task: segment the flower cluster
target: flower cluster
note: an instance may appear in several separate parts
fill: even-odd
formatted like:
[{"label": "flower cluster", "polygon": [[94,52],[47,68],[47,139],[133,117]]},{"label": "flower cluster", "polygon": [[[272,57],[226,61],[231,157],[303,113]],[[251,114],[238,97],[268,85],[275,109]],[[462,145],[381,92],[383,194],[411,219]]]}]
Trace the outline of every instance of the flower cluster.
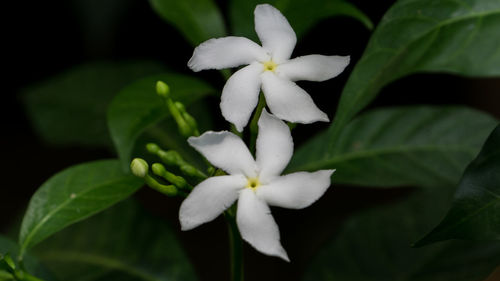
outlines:
[{"label": "flower cluster", "polygon": [[207,132],[198,137],[189,137],[188,142],[212,164],[228,174],[208,178],[196,186],[181,206],[179,216],[183,230],[189,230],[214,219],[238,200],[236,219],[242,238],[262,253],[289,260],[286,252],[280,242],[279,229],[271,214],[269,206],[275,206],[296,209],[304,208],[310,205],[323,195],[330,185],[330,179],[334,170],[322,170],[314,172],[299,172],[285,175],[281,175],[293,155],[293,141],[289,127],[282,120],[305,124],[320,121],[328,121],[328,116],[316,106],[310,96],[293,82],[299,80],[322,81],[335,77],[349,64],[349,57],[335,56],[311,55],[289,59],[296,44],[296,35],[285,17],[273,6],[267,4],[257,5],[255,12],[255,29],[262,44],[262,47],[246,38],[240,37],[227,37],[208,40],[197,47],[187,65],[194,71],[209,69],[221,69],[247,65],[234,73],[228,80],[223,88],[220,107],[224,118],[234,124],[240,133],[247,124],[257,104],[260,90],[262,91],[271,114],[264,109],[259,117],[255,159],[241,138],[230,132]]}]

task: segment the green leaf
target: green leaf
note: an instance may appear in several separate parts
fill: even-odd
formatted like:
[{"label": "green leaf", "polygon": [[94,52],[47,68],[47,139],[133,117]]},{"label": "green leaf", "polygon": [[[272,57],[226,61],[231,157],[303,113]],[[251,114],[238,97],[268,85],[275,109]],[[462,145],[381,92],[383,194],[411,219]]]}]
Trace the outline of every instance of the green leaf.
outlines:
[{"label": "green leaf", "polygon": [[435,1],[431,0],[399,0],[387,12],[373,34],[362,57],[355,67],[343,90],[334,121],[331,128],[333,136],[338,136],[342,128],[361,110],[376,97],[378,93],[384,86],[401,77],[420,72],[445,72],[468,76],[500,76],[500,45],[498,39],[498,30],[500,30],[500,0]]},{"label": "green leaf", "polygon": [[[40,262],[36,258],[28,254],[23,259],[23,265],[26,272],[37,277],[41,278],[45,281],[57,280],[49,270],[40,264]],[[6,237],[0,234],[0,257],[8,253],[16,260],[19,253],[19,248],[18,244]],[[0,268],[0,280],[15,280],[13,279],[8,279],[8,276],[13,276],[9,273],[4,271],[3,273]],[[19,268],[19,264],[15,267]]]},{"label": "green leaf", "polygon": [[486,242],[456,241],[438,244],[418,249],[410,247],[410,243],[433,225],[442,213],[446,212],[452,190],[442,189],[425,189],[419,191],[415,191],[406,199],[394,204],[367,210],[356,215],[348,220],[335,238],[322,248],[321,252],[312,262],[306,271],[305,280],[366,281],[385,281],[389,280],[408,281],[460,281],[483,280],[500,262],[500,242]]},{"label": "green leaf", "polygon": [[13,281],[15,280],[11,273],[10,273],[7,271],[0,269],[0,281]]},{"label": "green leaf", "polygon": [[[297,150],[288,169],[296,171],[301,170],[337,169],[332,182],[375,187],[415,186],[448,186],[457,184],[466,165],[476,156],[485,140],[498,121],[483,113],[463,107],[447,107],[413,106],[374,110],[358,117],[345,128],[339,138],[335,138],[329,130],[317,136]],[[333,147],[326,145],[333,142]]]},{"label": "green leaf", "polygon": [[[188,76],[170,73],[146,78],[132,84],[123,89],[113,100],[108,110],[108,124],[112,138],[121,161],[123,169],[128,170],[134,145],[137,139],[145,129],[149,128],[163,119],[170,115],[162,99],[156,94],[155,87],[157,81],[161,80],[167,83],[170,87],[172,98],[175,101],[179,101],[188,106],[201,98],[214,91],[209,85],[202,81]],[[184,143],[186,139],[178,137],[176,123],[170,122],[169,130],[154,130],[150,133],[165,142],[169,148],[176,149],[180,147],[180,143]]]},{"label": "green leaf", "polygon": [[479,155],[467,168],[461,180],[454,198],[451,208],[446,216],[435,229],[415,245],[420,246],[434,242],[450,239],[500,240],[500,126],[497,126],[486,142]]},{"label": "green leaf", "polygon": [[115,280],[124,281],[173,281],[177,280],[182,281],[195,280],[194,271],[189,263],[172,230],[165,222],[148,214],[133,201],[127,200],[100,214],[68,228],[52,237],[35,249],[38,257],[47,264],[60,280],[85,281],[111,281]]},{"label": "green leaf", "polygon": [[302,36],[310,29],[321,20],[329,17],[338,16],[348,16],[358,20],[362,23],[369,29],[373,29],[373,24],[369,18],[352,4],[343,0],[320,0],[316,1],[302,0],[285,1],[281,0],[272,0],[263,2],[259,0],[232,0],[229,4],[229,13],[231,24],[233,28],[232,33],[236,36],[243,36],[257,41],[256,34],[254,30],[254,14],[253,12],[257,4],[266,3],[271,4],[283,13],[290,23],[299,38]]},{"label": "green leaf", "polygon": [[29,118],[38,134],[47,142],[57,145],[72,145],[103,146],[111,144],[106,125],[106,110],[109,103],[122,87],[132,80],[162,72],[163,67],[156,63],[144,61],[115,63],[107,62],[98,62],[81,65],[67,71],[39,84],[25,89],[22,94]]},{"label": "green leaf", "polygon": [[102,160],[82,164],[71,167],[55,175],[45,182],[35,193],[32,197],[22,223],[20,235],[21,255],[28,249],[53,234],[69,225],[95,214],[128,197],[142,186],[143,181],[133,176],[123,174],[118,160]]},{"label": "green leaf", "polygon": [[184,0],[180,1],[176,0],[150,0],[150,3],[155,12],[165,20],[177,28],[187,39],[194,47],[207,39],[225,36],[226,34],[223,18],[218,8],[212,0]]}]

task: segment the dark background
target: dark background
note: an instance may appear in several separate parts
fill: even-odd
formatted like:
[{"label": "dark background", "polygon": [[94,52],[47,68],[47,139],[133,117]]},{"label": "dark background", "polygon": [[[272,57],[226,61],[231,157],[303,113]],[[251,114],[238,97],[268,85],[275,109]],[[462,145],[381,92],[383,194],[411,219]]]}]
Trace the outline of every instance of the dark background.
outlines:
[{"label": "dark background", "polygon": [[[23,108],[19,94],[22,89],[62,72],[73,66],[92,61],[115,61],[135,59],[158,60],[177,72],[190,73],[186,65],[193,49],[181,35],[153,12],[146,0],[68,0],[64,1],[12,1],[2,9],[5,14],[2,34],[4,51],[1,119],[3,124],[1,142],[3,158],[1,162],[2,184],[0,191],[0,232],[5,233],[18,225],[31,195],[49,176],[70,165],[97,159],[115,157],[109,150],[77,147],[54,147],[43,142],[34,132]],[[257,253],[249,245],[245,246],[246,280],[299,280],[300,273],[325,239],[335,231],[343,220],[355,210],[395,200],[410,193],[412,189],[386,190],[382,191],[350,187],[335,186],[335,192],[329,192],[313,206],[301,211],[272,209],[283,235],[282,241],[294,263],[289,264]],[[417,74],[388,85],[370,107],[410,104],[464,104],[487,111],[500,118],[499,79],[474,79],[441,74]],[[352,63],[344,73],[337,78],[323,83],[301,83],[313,96],[318,105],[332,117],[337,100],[340,92],[352,68],[361,55],[371,32],[351,18],[338,17],[323,21],[298,42],[294,56],[314,53],[330,55],[351,55]],[[179,235],[202,280],[221,280],[229,275],[229,264],[226,227],[222,219]],[[178,230],[177,215],[180,199],[165,198],[148,189],[143,189],[135,196],[153,213],[166,218]],[[384,13],[394,1],[352,1],[377,24]],[[315,124],[306,128],[299,126],[294,133],[296,143],[302,142],[304,137],[327,125]],[[195,74],[208,79],[220,90],[224,82],[218,76],[208,73]],[[221,8],[226,9],[227,1],[218,1]],[[324,217],[329,217],[328,224],[323,221]]]}]

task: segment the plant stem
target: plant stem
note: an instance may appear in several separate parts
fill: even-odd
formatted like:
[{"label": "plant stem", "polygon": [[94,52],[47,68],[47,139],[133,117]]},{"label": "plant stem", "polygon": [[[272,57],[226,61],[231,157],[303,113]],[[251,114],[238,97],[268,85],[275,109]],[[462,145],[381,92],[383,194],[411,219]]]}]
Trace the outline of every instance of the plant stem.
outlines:
[{"label": "plant stem", "polygon": [[250,123],[250,150],[254,155],[255,153],[256,139],[257,138],[258,130],[258,122],[263,109],[265,108],[266,104],[265,98],[263,94],[261,93],[259,97],[259,101],[257,107]]},{"label": "plant stem", "polygon": [[243,242],[238,229],[236,222],[236,204],[235,204],[225,212],[225,215],[228,226],[230,252],[231,274],[231,281],[243,281],[244,279],[243,251]]}]

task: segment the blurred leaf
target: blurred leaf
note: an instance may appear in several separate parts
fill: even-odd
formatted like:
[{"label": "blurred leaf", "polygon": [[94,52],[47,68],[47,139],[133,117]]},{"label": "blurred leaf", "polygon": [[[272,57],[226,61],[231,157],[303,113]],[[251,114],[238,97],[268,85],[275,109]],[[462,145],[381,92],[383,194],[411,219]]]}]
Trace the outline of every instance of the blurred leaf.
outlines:
[{"label": "blurred leaf", "polygon": [[[498,122],[484,113],[462,107],[443,107],[415,106],[373,110],[358,117],[345,128],[339,138],[335,139],[330,131],[318,135],[296,151],[288,169],[296,171],[300,170],[337,169],[333,177],[334,183],[341,183],[375,187],[414,186],[448,186],[457,184],[466,166],[477,154],[488,135]],[[331,148],[329,143],[335,143]]]},{"label": "blurred leaf", "polygon": [[81,65],[41,83],[24,90],[23,97],[29,118],[38,134],[46,141],[52,144],[102,146],[111,144],[106,125],[106,109],[109,103],[122,87],[134,80],[146,76],[162,72],[163,67],[156,63],[143,61],[118,63],[104,62],[98,62]]},{"label": "blurred leaf", "polygon": [[302,36],[310,29],[321,20],[329,17],[338,16],[348,16],[358,20],[362,23],[369,29],[373,29],[373,24],[369,18],[352,4],[343,0],[316,0],[318,1],[302,0],[285,1],[277,0],[264,1],[258,0],[233,0],[229,2],[229,6],[231,25],[233,29],[232,32],[235,36],[243,36],[257,41],[257,38],[254,27],[254,14],[253,12],[257,4],[267,3],[272,5],[282,12],[288,20],[299,38]]},{"label": "blurred leaf", "polygon": [[430,233],[417,243],[417,247],[430,243],[438,241],[457,238],[461,239],[500,240],[500,126],[497,126],[486,142],[479,155],[467,168],[459,185],[451,208],[442,222]]},{"label": "blurred leaf", "polygon": [[133,201],[127,200],[104,212],[87,220],[70,227],[52,237],[35,249],[37,254],[61,280],[82,281],[110,281],[114,280],[125,281],[131,280],[160,281],[180,281],[195,280],[194,272],[171,228],[162,221],[149,215]]},{"label": "blurred leaf", "polygon": [[6,271],[2,269],[0,269],[0,281],[9,281],[14,280],[12,274],[7,271]]},{"label": "blurred leaf", "polygon": [[[57,280],[45,267],[41,265],[39,261],[31,255],[26,255],[23,260],[23,264],[25,268],[26,272],[37,277],[41,278],[45,281],[50,281]],[[0,234],[0,256],[8,253],[12,256],[15,261],[19,253],[19,248],[18,244],[6,237]],[[0,280],[15,280],[13,279],[2,279],[2,277],[6,278],[7,275],[2,275],[0,272]],[[19,267],[19,265],[16,266]]]},{"label": "blurred leaf", "polygon": [[134,0],[73,0],[67,1],[72,7],[71,15],[77,19],[81,30],[81,34],[78,38],[83,41],[82,44],[84,48],[86,56],[95,57],[112,57],[116,48],[117,34],[120,32],[119,27],[126,22],[126,16],[131,10]]},{"label": "blurred leaf", "polygon": [[55,175],[45,182],[35,193],[32,197],[22,223],[20,235],[21,256],[24,251],[71,224],[84,219],[107,208],[131,195],[142,186],[143,181],[133,176],[123,174],[118,160],[101,160],[77,165],[64,170]]},{"label": "blurred leaf", "polygon": [[408,281],[464,281],[483,280],[500,262],[500,242],[486,242],[474,243],[470,241],[456,241],[437,244],[417,249],[410,246],[411,242],[427,231],[446,210],[449,205],[452,190],[444,189],[426,189],[413,192],[409,197],[397,203],[380,207],[362,212],[349,219],[339,233],[333,240],[323,247],[320,253],[312,262],[306,271],[305,280],[366,281],[385,281],[389,280]]},{"label": "blurred leaf", "polygon": [[151,133],[156,135],[158,139],[162,139],[171,149],[178,149],[185,142],[185,138],[180,138],[175,123],[171,122],[170,130],[161,130],[150,127],[157,123],[169,115],[163,100],[156,93],[155,86],[157,81],[161,80],[167,83],[170,87],[172,98],[175,101],[179,101],[188,106],[201,98],[214,91],[209,85],[202,81],[191,77],[177,74],[169,73],[143,79],[132,84],[123,89],[113,100],[108,110],[108,124],[110,132],[122,164],[122,167],[127,171],[131,160],[131,154],[137,139],[144,130],[148,128],[154,129]]},{"label": "blurred leaf", "polygon": [[177,28],[188,40],[194,47],[207,39],[225,36],[226,34],[225,28],[222,16],[218,8],[212,0],[184,0],[180,1],[176,0],[150,0],[150,3],[155,12],[161,16],[165,20]]},{"label": "blurred leaf", "polygon": [[334,121],[330,129],[335,139],[341,133],[341,129],[361,110],[374,99],[382,87],[397,79],[410,74],[420,72],[446,72],[468,76],[493,76],[500,75],[500,43],[498,37],[498,30],[500,30],[500,0],[435,1],[431,0],[399,0],[386,13],[372,36],[362,57],[353,70],[342,93]]}]

